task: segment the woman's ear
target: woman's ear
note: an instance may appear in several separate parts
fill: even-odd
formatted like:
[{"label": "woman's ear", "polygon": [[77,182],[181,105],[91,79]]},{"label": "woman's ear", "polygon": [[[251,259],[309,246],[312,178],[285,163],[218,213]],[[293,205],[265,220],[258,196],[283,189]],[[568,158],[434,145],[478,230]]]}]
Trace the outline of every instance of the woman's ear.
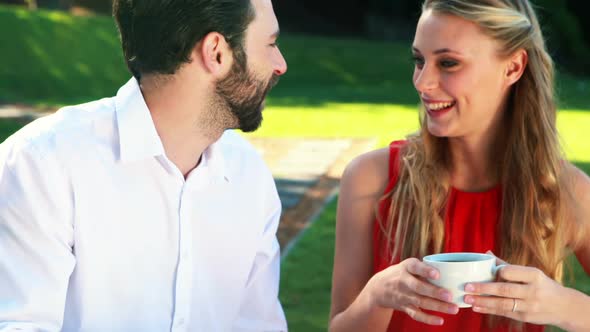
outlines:
[{"label": "woman's ear", "polygon": [[193,51],[198,57],[202,61],[204,69],[215,77],[222,78],[226,76],[232,66],[233,58],[231,49],[224,36],[217,32],[210,32],[198,43],[195,45],[195,49]]},{"label": "woman's ear", "polygon": [[528,63],[528,54],[526,50],[520,49],[510,56],[508,60],[505,75],[506,82],[508,86],[510,86],[517,82],[520,79],[524,72]]}]

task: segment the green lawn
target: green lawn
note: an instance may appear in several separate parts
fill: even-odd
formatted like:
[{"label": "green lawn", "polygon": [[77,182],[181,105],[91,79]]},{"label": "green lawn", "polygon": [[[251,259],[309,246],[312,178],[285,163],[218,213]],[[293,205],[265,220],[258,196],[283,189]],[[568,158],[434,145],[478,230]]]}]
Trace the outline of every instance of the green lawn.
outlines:
[{"label": "green lawn", "polygon": [[22,127],[23,124],[21,122],[9,119],[0,119],[0,142],[2,142],[11,134],[17,130]]},{"label": "green lawn", "polygon": [[[290,69],[269,97],[263,127],[251,136],[344,137],[378,137],[379,146],[385,146],[390,140],[401,138],[417,128],[417,99],[410,80],[412,71],[409,48],[410,43],[389,43],[286,35],[281,37],[280,45]],[[56,106],[87,101],[115,94],[117,89],[130,77],[123,62],[114,24],[110,17],[77,18],[62,13],[41,11],[32,13],[25,10],[0,6],[0,39],[5,47],[1,55],[4,64],[0,69],[0,102],[19,103],[48,106]],[[335,203],[332,202],[284,261],[282,267],[281,296],[292,332],[326,331],[329,302],[334,235]],[[558,125],[567,157],[590,175],[590,145],[587,132],[590,127],[590,79],[561,74],[558,80],[560,107]],[[23,125],[14,121],[0,119],[0,142]],[[590,279],[576,266],[576,287],[590,294]]]},{"label": "green lawn", "polygon": [[16,9],[0,5],[0,40],[3,46],[1,55],[2,63],[0,67],[0,102],[16,102],[40,105],[61,105],[81,102],[115,94],[117,90],[128,78],[114,22],[110,17],[73,17],[60,12],[45,11],[31,12],[25,9]]}]

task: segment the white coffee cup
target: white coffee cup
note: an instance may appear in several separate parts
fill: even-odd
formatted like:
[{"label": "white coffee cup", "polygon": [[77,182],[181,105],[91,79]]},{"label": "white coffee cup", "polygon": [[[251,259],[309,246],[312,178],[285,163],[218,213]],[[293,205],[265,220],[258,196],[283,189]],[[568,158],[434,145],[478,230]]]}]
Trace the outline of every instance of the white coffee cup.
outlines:
[{"label": "white coffee cup", "polygon": [[464,288],[467,283],[488,282],[494,281],[497,271],[506,264],[496,265],[496,257],[492,255],[477,253],[460,252],[462,253],[446,253],[430,255],[423,258],[423,262],[435,268],[439,271],[439,278],[435,280],[433,279],[427,279],[430,283],[446,289],[450,291],[452,295],[452,302],[456,304],[461,308],[471,307],[471,305],[464,302],[464,296],[469,293],[464,292]]}]

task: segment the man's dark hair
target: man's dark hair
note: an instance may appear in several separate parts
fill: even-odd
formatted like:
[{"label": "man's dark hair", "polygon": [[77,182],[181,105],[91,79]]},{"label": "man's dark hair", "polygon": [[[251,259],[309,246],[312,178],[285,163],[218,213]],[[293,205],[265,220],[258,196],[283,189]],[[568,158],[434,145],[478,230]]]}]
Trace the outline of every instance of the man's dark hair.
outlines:
[{"label": "man's dark hair", "polygon": [[117,23],[121,38],[122,47],[127,65],[132,74],[139,80],[142,74],[154,73],[159,74],[174,74],[182,64],[190,62],[190,54],[195,45],[210,32],[218,32],[224,36],[234,53],[235,60],[245,67],[246,58],[243,47],[243,42],[245,30],[254,18],[255,12],[250,0],[113,0],[113,15]]}]

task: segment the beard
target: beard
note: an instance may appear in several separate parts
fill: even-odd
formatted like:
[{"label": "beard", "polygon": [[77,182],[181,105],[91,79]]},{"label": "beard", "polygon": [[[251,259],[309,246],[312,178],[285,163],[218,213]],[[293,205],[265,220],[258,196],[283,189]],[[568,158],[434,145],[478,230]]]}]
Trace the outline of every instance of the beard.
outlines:
[{"label": "beard", "polygon": [[255,75],[247,70],[246,62],[244,58],[242,61],[234,61],[231,69],[227,76],[218,82],[216,86],[216,106],[221,116],[223,125],[225,129],[239,129],[245,132],[252,132],[259,128],[262,122],[262,110],[264,107],[264,101],[268,93],[278,82],[279,76],[274,74],[267,80],[257,78]]}]

